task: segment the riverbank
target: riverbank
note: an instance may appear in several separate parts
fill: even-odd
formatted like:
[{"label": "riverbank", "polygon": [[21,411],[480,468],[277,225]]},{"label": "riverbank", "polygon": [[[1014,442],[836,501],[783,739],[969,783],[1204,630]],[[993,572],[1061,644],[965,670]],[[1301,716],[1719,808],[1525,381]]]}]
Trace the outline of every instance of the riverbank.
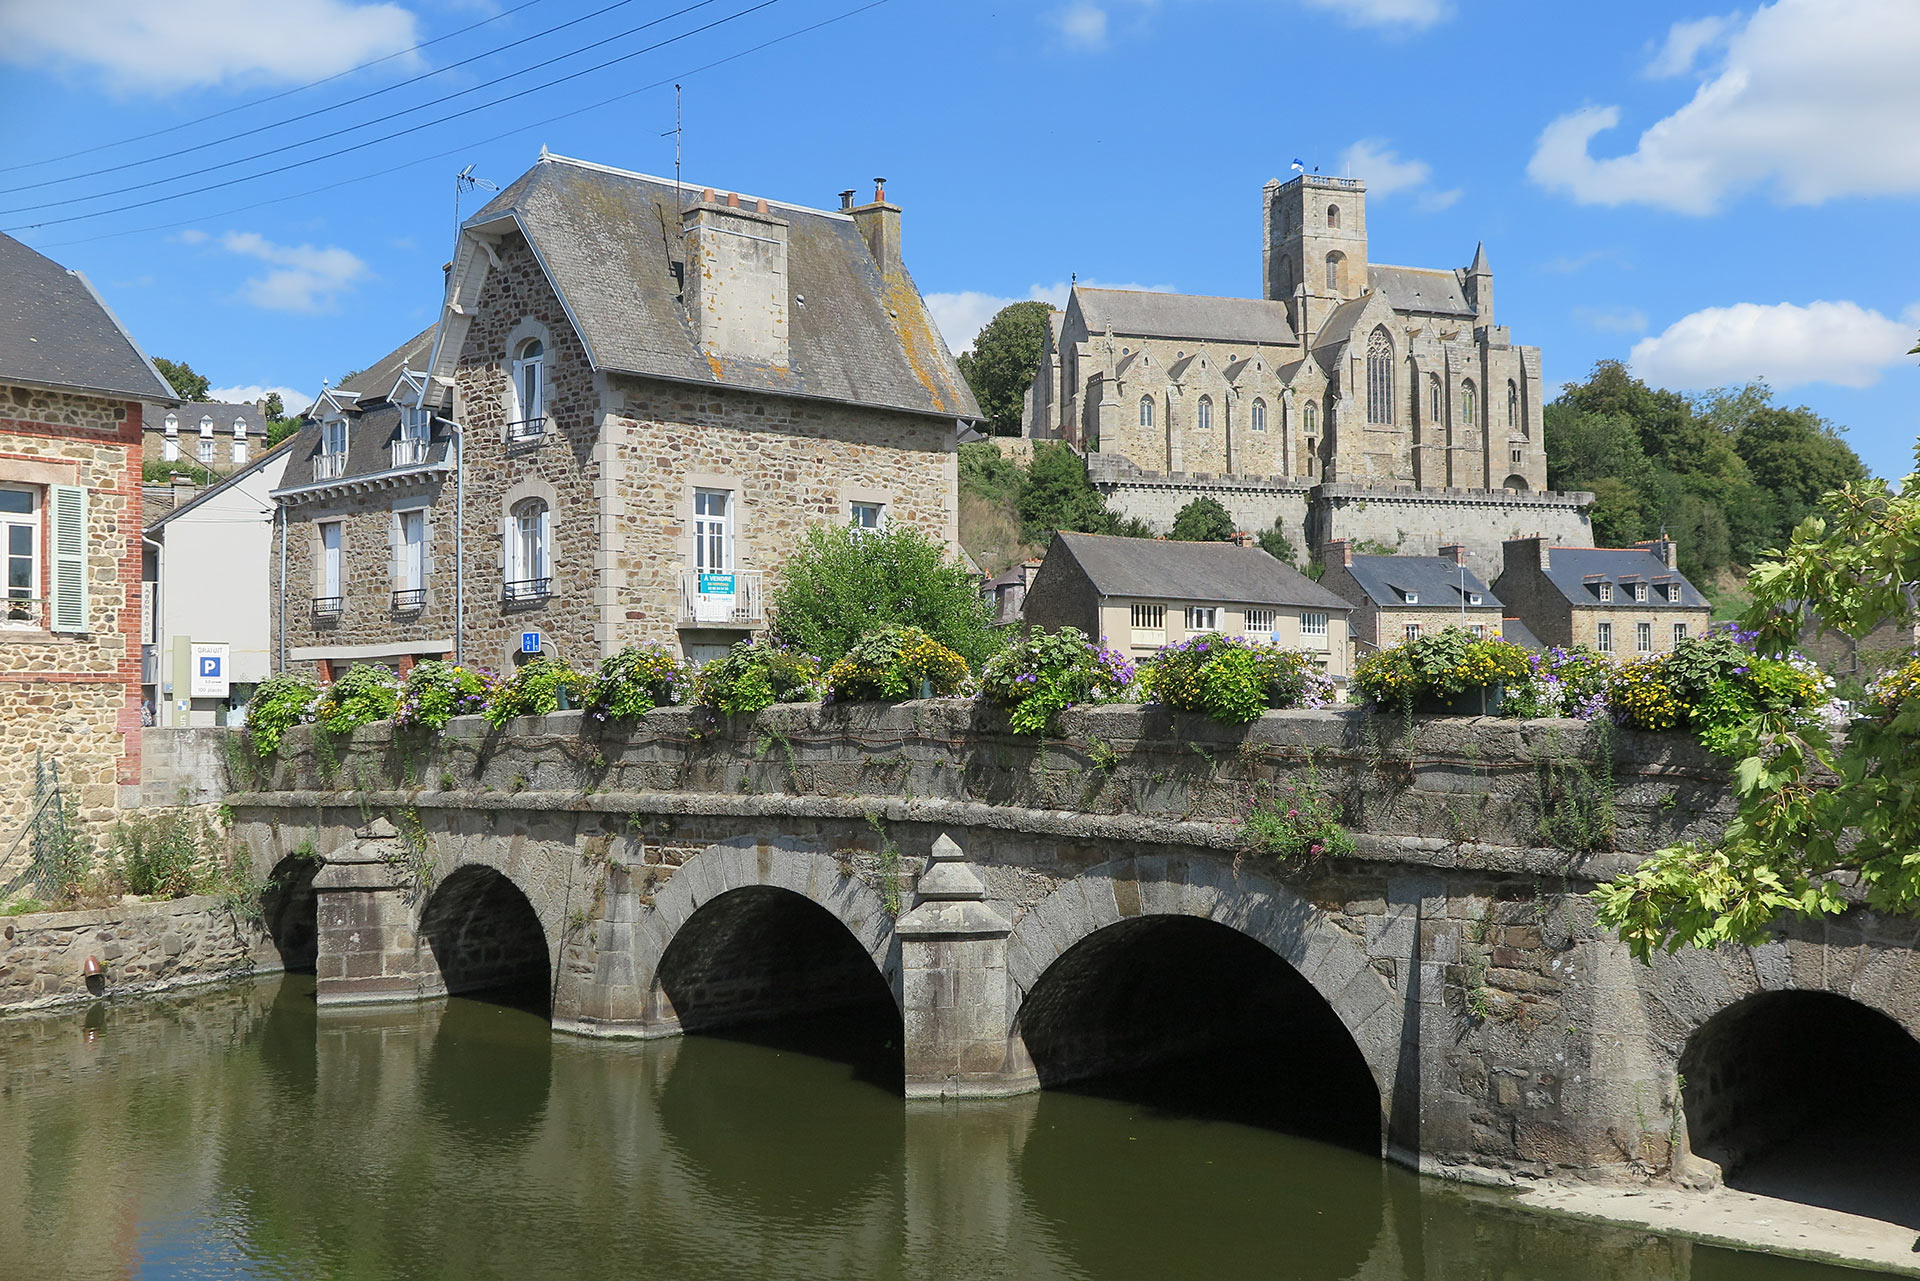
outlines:
[{"label": "riverbank", "polygon": [[[0,1015],[111,997],[156,993],[281,970],[281,957],[259,920],[235,913],[218,897],[195,895],[173,900],[123,902],[100,908],[30,913],[0,918]],[[99,974],[88,976],[88,959],[98,962]]]}]

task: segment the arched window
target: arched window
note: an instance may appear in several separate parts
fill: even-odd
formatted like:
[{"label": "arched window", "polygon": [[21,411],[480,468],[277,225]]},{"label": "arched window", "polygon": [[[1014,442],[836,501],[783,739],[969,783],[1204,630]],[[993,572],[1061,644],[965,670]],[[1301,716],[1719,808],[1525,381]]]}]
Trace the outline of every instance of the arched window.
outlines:
[{"label": "arched window", "polygon": [[1476,408],[1475,389],[1471,380],[1464,380],[1461,387],[1461,408],[1463,423],[1470,426],[1476,423]]},{"label": "arched window", "polygon": [[1339,208],[1337,204],[1328,206],[1326,217],[1326,226],[1331,229],[1338,229],[1341,225],[1341,217]]},{"label": "arched window", "polygon": [[516,401],[517,421],[531,429],[521,434],[538,434],[545,416],[544,407],[545,384],[543,364],[544,350],[542,342],[536,338],[531,338],[520,344],[515,356],[513,370],[513,384]]},{"label": "arched window", "polygon": [[1510,432],[1520,427],[1519,398],[1517,386],[1514,381],[1509,380],[1507,384],[1507,426]]},{"label": "arched window", "polygon": [[1306,476],[1313,477],[1317,471],[1317,457],[1316,442],[1314,438],[1308,437],[1305,441],[1305,466]]},{"label": "arched window", "polygon": [[1326,271],[1325,286],[1328,291],[1336,293],[1340,292],[1342,269],[1344,261],[1344,255],[1337,251],[1328,253],[1325,261]]},{"label": "arched window", "polygon": [[1249,424],[1252,431],[1264,433],[1267,429],[1267,408],[1263,399],[1256,398],[1252,403],[1249,415]]},{"label": "arched window", "polygon": [[1304,432],[1310,436],[1316,433],[1317,427],[1317,403],[1309,399],[1304,407]]},{"label": "arched window", "polygon": [[550,541],[550,514],[546,503],[541,498],[528,498],[514,505],[507,519],[505,532],[507,547],[505,575],[509,599],[543,596],[549,592],[551,578]]},{"label": "arched window", "polygon": [[1393,406],[1393,347],[1386,330],[1382,327],[1375,330],[1369,340],[1366,357],[1368,423],[1379,424],[1390,424],[1394,421]]},{"label": "arched window", "polygon": [[1196,425],[1199,430],[1209,430],[1213,423],[1213,403],[1209,397],[1203,395],[1198,402],[1196,414]]},{"label": "arched window", "polygon": [[1429,422],[1437,424],[1444,420],[1444,404],[1442,383],[1438,375],[1430,374],[1428,379],[1429,389]]},{"label": "arched window", "polygon": [[1139,403],[1139,425],[1150,429],[1154,424],[1154,404],[1150,397],[1143,396]]}]

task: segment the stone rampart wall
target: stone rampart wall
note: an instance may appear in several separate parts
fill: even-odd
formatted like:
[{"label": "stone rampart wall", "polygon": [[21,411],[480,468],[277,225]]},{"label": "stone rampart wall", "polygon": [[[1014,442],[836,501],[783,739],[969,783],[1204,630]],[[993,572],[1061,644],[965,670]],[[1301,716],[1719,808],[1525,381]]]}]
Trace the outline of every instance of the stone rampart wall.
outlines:
[{"label": "stone rampart wall", "polygon": [[[282,968],[278,954],[257,922],[233,915],[218,897],[194,896],[171,901],[122,904],[106,908],[40,913],[0,918],[0,1011],[30,1009],[91,999],[165,990]],[[91,988],[83,969],[89,957],[97,958],[104,972]]]}]

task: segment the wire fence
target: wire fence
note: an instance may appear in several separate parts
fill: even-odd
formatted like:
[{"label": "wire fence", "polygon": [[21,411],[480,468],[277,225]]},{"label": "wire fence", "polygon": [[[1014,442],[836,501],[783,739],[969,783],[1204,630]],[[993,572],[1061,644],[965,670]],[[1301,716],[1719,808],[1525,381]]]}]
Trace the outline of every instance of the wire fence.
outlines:
[{"label": "wire fence", "polygon": [[34,803],[26,823],[0,858],[0,875],[20,864],[0,888],[0,902],[23,894],[47,903],[67,896],[86,873],[87,854],[71,814],[69,801],[61,781],[58,760],[36,752]]}]

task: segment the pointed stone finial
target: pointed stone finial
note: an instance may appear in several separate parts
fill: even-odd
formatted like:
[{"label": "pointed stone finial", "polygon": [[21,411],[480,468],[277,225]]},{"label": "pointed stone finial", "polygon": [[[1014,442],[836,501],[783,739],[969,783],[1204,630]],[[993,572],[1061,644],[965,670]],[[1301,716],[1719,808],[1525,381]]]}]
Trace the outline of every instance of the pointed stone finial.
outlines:
[{"label": "pointed stone finial", "polygon": [[956,842],[947,834],[942,832],[931,845],[930,857],[933,862],[956,862],[964,859],[964,853]]},{"label": "pointed stone finial", "polygon": [[940,936],[955,937],[1003,937],[1012,928],[1006,919],[985,904],[986,886],[980,872],[965,860],[960,846],[943,832],[932,844],[929,862],[915,886],[919,904],[900,919],[896,927],[904,937]]}]

